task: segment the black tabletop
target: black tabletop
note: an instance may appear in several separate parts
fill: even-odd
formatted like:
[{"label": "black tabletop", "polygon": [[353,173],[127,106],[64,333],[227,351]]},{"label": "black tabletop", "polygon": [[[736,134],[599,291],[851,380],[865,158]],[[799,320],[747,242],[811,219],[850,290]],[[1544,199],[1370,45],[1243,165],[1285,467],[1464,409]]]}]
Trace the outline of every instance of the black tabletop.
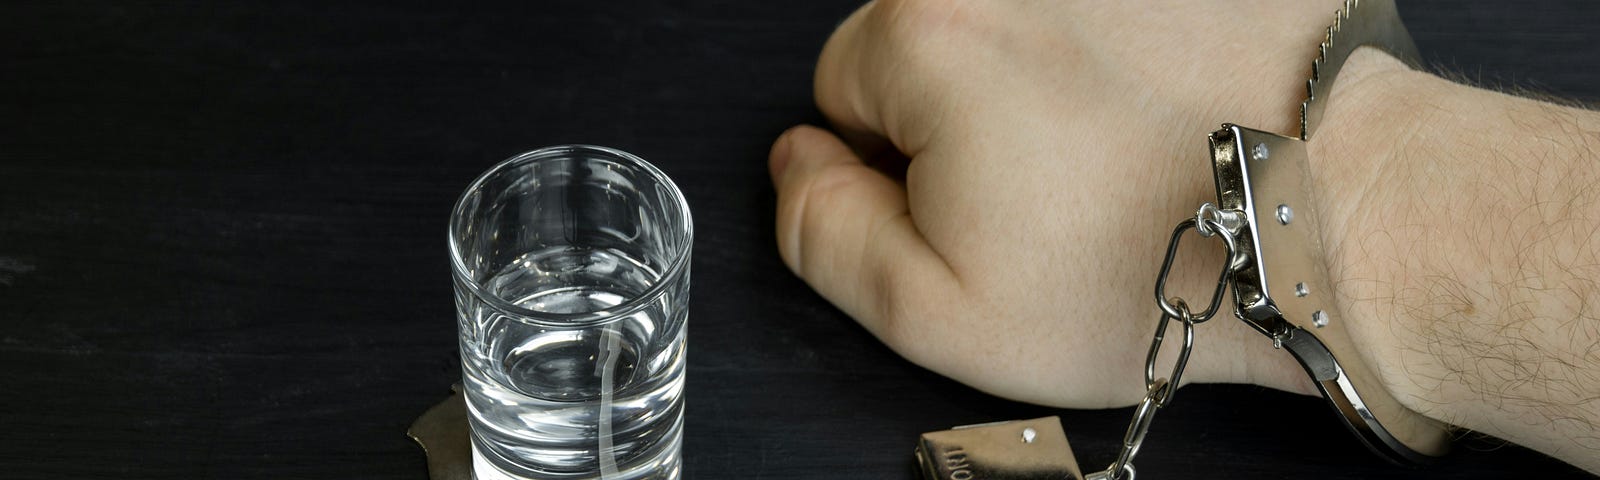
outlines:
[{"label": "black tabletop", "polygon": [[[462,6],[415,2],[29,2],[0,5],[0,478],[426,478],[425,459],[403,431],[418,414],[445,397],[460,375],[445,240],[447,210],[470,179],[496,161],[540,145],[599,143],[636,153],[659,165],[681,185],[696,215],[685,476],[692,479],[913,478],[911,448],[918,433],[960,424],[1058,414],[1085,465],[1098,468],[1114,456],[1131,410],[1056,410],[1008,402],[972,390],[902,360],[785,270],[774,249],[772,192],[764,165],[769,144],[787,125],[822,121],[811,102],[812,62],[833,26],[858,5],[852,1],[763,2],[674,0],[661,2],[549,2]],[[1138,461],[1140,478],[1224,477],[1431,478],[1580,477],[1582,472],[1503,442],[1463,433],[1452,455],[1423,470],[1392,467],[1362,450],[1318,400],[1245,386],[1192,386],[1161,414]],[[1401,8],[1424,55],[1437,66],[1487,85],[1600,101],[1600,8],[1585,0],[1530,3],[1412,1]]]}]

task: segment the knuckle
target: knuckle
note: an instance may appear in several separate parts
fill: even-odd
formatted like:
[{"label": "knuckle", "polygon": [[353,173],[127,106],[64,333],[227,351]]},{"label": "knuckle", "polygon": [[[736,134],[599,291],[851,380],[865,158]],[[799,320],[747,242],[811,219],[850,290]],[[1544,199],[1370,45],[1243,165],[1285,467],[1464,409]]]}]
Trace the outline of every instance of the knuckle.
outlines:
[{"label": "knuckle", "polygon": [[910,60],[936,54],[941,50],[935,46],[975,30],[982,25],[981,16],[975,10],[985,2],[968,2],[961,0],[879,0],[868,20],[868,27],[880,32],[891,52],[904,55]]},{"label": "knuckle", "polygon": [[875,7],[876,20],[882,23],[878,26],[889,27],[886,31],[901,33],[926,33],[937,32],[962,20],[970,17],[971,10],[978,2],[967,2],[963,0],[878,0]]}]

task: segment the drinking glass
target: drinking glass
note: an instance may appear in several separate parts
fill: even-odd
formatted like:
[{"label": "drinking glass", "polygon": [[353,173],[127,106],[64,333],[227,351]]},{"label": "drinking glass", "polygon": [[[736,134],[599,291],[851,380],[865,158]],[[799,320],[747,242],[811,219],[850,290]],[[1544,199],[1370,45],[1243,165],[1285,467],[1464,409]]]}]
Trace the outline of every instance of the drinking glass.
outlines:
[{"label": "drinking glass", "polygon": [[482,174],[465,190],[451,215],[449,229],[461,354],[476,479],[677,479],[680,473],[686,328],[693,221],[682,193],[660,170],[633,155],[606,147],[568,145],[543,148],[510,158]]}]

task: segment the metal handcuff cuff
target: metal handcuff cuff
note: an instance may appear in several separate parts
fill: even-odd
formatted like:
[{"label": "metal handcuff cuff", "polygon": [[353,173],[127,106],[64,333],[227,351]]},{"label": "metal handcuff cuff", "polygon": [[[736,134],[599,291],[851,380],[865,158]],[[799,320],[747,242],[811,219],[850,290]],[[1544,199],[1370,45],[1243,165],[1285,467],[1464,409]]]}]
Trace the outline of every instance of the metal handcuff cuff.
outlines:
[{"label": "metal handcuff cuff", "polygon": [[[1173,232],[1154,291],[1162,314],[1146,360],[1144,375],[1147,394],[1136,410],[1117,458],[1107,469],[1082,475],[1056,417],[961,427],[923,435],[916,450],[924,475],[931,480],[1050,479],[1133,480],[1133,463],[1155,412],[1172,400],[1193,345],[1194,327],[1218,313],[1226,287],[1232,286],[1235,316],[1296,357],[1344,425],[1378,456],[1399,464],[1423,463],[1446,452],[1449,442],[1446,426],[1406,409],[1382,387],[1377,373],[1356,352],[1334,301],[1316,216],[1306,144],[1322,116],[1339,70],[1351,53],[1363,45],[1378,48],[1412,65],[1419,62],[1415,47],[1391,0],[1347,0],[1331,25],[1313,63],[1297,138],[1227,124],[1209,136],[1218,203],[1202,205],[1195,217],[1181,221]],[[1168,297],[1163,290],[1181,238],[1191,228],[1204,237],[1220,237],[1229,257],[1206,309],[1194,313],[1182,299]],[[1156,377],[1156,361],[1169,321],[1181,324],[1183,345],[1167,378]]]}]

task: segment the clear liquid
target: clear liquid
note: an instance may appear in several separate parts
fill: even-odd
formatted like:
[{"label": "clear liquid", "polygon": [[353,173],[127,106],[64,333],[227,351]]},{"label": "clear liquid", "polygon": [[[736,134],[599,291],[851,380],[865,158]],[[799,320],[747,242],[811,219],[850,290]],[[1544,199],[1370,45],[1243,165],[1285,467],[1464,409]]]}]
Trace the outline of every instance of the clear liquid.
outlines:
[{"label": "clear liquid", "polygon": [[[647,308],[594,325],[553,327],[533,323],[480,306],[462,309],[464,366],[469,414],[473,429],[476,478],[585,479],[678,479],[683,405],[683,340],[686,305],[670,305],[675,298],[669,294]],[[602,311],[638,296],[661,278],[659,274],[614,250],[557,248],[531,252],[481,284],[501,298],[512,299],[522,308],[553,313],[581,313]]]}]

